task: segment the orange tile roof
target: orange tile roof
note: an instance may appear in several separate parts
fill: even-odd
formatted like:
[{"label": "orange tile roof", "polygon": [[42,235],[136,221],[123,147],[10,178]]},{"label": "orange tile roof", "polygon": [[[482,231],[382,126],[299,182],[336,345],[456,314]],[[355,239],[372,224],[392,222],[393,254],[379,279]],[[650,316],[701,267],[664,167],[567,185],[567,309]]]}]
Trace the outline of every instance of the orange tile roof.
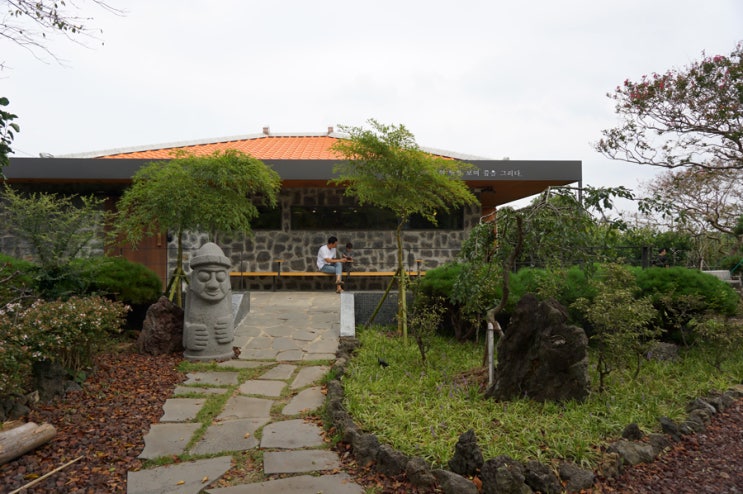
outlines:
[{"label": "orange tile roof", "polygon": [[218,151],[232,149],[240,151],[259,159],[292,159],[315,160],[342,159],[342,157],[330,149],[339,138],[327,136],[264,136],[258,137],[210,143],[187,145],[118,153],[99,156],[100,158],[109,159],[125,158],[130,159],[168,159],[173,157],[175,151],[180,150],[199,156],[208,155]]}]

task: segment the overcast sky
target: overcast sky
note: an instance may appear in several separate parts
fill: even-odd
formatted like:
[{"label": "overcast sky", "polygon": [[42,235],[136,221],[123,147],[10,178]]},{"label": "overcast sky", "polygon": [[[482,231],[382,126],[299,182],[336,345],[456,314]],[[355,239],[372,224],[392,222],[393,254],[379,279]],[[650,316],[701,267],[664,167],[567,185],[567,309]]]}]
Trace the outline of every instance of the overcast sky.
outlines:
[{"label": "overcast sky", "polygon": [[27,51],[0,39],[0,59],[8,67],[0,73],[0,96],[6,96],[21,128],[13,146],[16,156],[59,155],[150,144],[259,133],[265,125],[273,132],[324,132],[330,126],[361,125],[371,117],[388,124],[403,124],[414,134],[419,145],[496,159],[555,160],[582,160],[584,185],[637,187],[639,179],[651,177],[657,170],[606,160],[592,149],[602,130],[618,122],[607,94],[626,79],[686,66],[703,55],[729,54],[743,37],[743,2],[739,0],[647,0],[429,1],[319,2],[292,0],[232,1],[178,0],[108,0],[127,14],[118,17],[92,5],[83,12],[94,18],[88,24],[102,29],[101,42],[88,41],[86,47],[52,36],[49,47],[66,63],[41,62]]}]

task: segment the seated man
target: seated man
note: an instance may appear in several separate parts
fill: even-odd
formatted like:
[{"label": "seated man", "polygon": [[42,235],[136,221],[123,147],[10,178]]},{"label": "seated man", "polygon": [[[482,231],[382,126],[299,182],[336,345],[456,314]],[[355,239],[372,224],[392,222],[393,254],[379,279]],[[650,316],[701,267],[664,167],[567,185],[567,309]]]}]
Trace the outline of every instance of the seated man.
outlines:
[{"label": "seated man", "polygon": [[327,244],[320,247],[317,256],[317,263],[318,269],[322,272],[336,275],[336,293],[341,293],[343,284],[342,277],[342,272],[343,264],[347,260],[344,258],[339,258],[337,254],[337,244],[338,240],[336,236],[331,236],[328,240]]}]

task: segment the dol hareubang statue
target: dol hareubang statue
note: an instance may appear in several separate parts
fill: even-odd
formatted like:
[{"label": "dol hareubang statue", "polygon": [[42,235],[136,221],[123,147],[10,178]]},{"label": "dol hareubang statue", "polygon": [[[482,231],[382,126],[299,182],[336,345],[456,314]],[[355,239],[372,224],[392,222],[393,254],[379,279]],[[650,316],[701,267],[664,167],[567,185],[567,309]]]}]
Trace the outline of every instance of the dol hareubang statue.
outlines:
[{"label": "dol hareubang statue", "polygon": [[230,261],[216,244],[209,242],[198,249],[190,262],[191,269],[184,321],[183,343],[185,348],[184,357],[191,360],[229,360],[234,354],[232,344],[234,337],[234,326],[232,310],[232,297],[229,273]]}]

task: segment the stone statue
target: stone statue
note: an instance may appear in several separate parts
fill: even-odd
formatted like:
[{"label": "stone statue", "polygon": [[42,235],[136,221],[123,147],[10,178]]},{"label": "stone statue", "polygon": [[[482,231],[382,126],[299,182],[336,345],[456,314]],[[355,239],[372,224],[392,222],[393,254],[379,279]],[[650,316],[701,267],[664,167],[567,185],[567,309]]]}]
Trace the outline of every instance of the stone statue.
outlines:
[{"label": "stone statue", "polygon": [[232,343],[234,339],[234,326],[232,308],[232,297],[229,273],[230,261],[216,244],[209,242],[198,249],[190,262],[191,272],[189,282],[184,321],[183,344],[185,348],[184,357],[190,360],[207,361],[221,361],[231,359],[234,354]]}]

